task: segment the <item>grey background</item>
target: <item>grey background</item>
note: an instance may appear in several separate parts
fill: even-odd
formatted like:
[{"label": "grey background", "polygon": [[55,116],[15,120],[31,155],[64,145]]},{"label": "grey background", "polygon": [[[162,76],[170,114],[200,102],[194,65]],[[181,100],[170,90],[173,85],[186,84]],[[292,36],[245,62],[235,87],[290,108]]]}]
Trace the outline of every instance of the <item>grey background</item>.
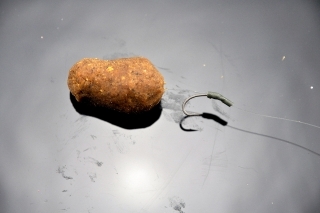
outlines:
[{"label": "grey background", "polygon": [[[320,212],[320,159],[319,128],[288,121],[273,119],[246,112],[238,108],[261,114],[275,116],[320,125],[319,67],[320,7],[316,1],[255,1],[251,0],[239,1],[223,0],[201,1],[178,0],[148,1],[81,1],[30,1],[0,1],[0,63],[1,67],[0,90],[0,125],[0,212],[180,212],[190,213],[199,212]],[[72,105],[66,81],[70,67],[81,58],[90,57],[109,59],[139,55],[149,58],[164,76],[167,90],[162,99],[162,110],[160,118],[146,128],[126,129],[97,118],[79,114]],[[211,113],[228,122],[226,126],[221,125],[213,120],[200,117],[187,118],[180,124],[183,115],[180,108],[184,99],[197,92],[206,92],[210,90],[221,93],[235,103],[234,107],[229,108],[221,103],[204,98],[193,99],[188,106],[188,110]],[[182,129],[193,129],[199,131],[186,131]]]}]

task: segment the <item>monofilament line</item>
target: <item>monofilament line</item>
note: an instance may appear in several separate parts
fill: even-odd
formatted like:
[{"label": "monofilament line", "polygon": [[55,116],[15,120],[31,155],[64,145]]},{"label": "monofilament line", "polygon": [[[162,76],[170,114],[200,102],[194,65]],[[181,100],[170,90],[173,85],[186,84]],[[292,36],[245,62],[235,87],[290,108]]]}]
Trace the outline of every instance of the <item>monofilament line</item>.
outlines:
[{"label": "monofilament line", "polygon": [[237,108],[239,110],[244,111],[248,113],[254,114],[260,116],[270,118],[281,120],[285,120],[286,121],[298,123],[314,127],[320,129],[320,127],[312,124],[296,120],[289,119],[278,117],[266,115],[261,114],[253,112],[243,109],[239,108],[234,106],[234,108]]}]

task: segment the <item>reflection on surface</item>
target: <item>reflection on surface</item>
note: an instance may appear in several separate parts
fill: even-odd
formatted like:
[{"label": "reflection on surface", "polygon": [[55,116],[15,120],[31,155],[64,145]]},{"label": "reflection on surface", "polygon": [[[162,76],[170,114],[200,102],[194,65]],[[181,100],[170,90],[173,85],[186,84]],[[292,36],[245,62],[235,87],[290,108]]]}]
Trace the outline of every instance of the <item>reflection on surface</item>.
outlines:
[{"label": "reflection on surface", "polygon": [[195,129],[187,129],[183,127],[183,121],[188,118],[190,117],[201,116],[203,118],[214,120],[216,122],[222,125],[222,126],[226,126],[227,125],[227,121],[224,120],[218,116],[215,115],[210,113],[202,113],[201,115],[187,116],[183,117],[180,122],[180,128],[185,131],[199,131]]},{"label": "reflection on surface", "polygon": [[120,199],[125,208],[129,211],[134,208],[142,208],[148,206],[149,203],[153,201],[154,198],[159,192],[163,183],[159,180],[159,176],[155,170],[153,165],[149,158],[135,156],[134,160],[130,157],[131,161],[124,161],[127,162],[118,168],[119,172],[118,179],[118,183],[116,187],[118,192],[117,195],[118,199]]},{"label": "reflection on surface", "polygon": [[132,168],[128,168],[125,172],[123,180],[124,187],[129,190],[143,192],[149,190],[150,190],[150,186],[152,185],[152,171],[149,170],[142,165],[136,165],[136,166]]}]

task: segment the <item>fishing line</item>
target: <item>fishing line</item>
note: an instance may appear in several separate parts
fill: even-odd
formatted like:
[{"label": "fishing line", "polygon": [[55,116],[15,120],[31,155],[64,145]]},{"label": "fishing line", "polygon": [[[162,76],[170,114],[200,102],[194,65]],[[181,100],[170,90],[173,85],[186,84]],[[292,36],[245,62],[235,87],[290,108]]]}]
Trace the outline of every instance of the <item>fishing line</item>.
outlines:
[{"label": "fishing line", "polygon": [[256,115],[268,118],[276,119],[281,120],[292,122],[298,123],[310,126],[317,128],[319,128],[320,130],[320,127],[309,123],[303,122],[302,121],[289,119],[278,117],[267,115],[257,113],[253,112],[243,109],[237,107],[233,107],[239,110],[244,111],[244,112]]},{"label": "fishing line", "polygon": [[[192,99],[198,97],[205,96],[211,99],[214,99],[219,100],[226,105],[230,107],[234,105],[234,103],[222,95],[218,93],[209,91],[208,93],[202,93],[191,96],[184,101],[182,105],[182,112],[188,116],[196,116],[201,115],[204,113],[189,112],[185,110],[185,107],[187,103],[188,102]],[[261,114],[250,111],[234,106],[234,108],[245,112],[248,113],[264,117],[274,119],[282,120],[286,121],[293,122],[310,126],[320,129],[320,126],[318,126],[308,123],[297,120],[289,119],[273,116]]]}]

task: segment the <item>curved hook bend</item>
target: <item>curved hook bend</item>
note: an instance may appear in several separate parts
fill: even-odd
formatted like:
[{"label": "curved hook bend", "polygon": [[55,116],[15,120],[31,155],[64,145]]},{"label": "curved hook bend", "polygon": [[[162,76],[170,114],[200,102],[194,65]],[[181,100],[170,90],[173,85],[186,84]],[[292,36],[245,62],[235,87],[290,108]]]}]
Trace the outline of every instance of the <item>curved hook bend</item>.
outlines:
[{"label": "curved hook bend", "polygon": [[184,101],[182,105],[182,109],[183,113],[189,116],[198,116],[203,114],[201,113],[188,112],[185,110],[185,106],[190,99],[203,96],[207,96],[208,98],[215,99],[219,100],[225,104],[230,107],[233,105],[233,102],[226,98],[220,94],[215,92],[210,92],[209,90],[209,92],[205,94],[205,93],[195,95],[188,98]]}]

